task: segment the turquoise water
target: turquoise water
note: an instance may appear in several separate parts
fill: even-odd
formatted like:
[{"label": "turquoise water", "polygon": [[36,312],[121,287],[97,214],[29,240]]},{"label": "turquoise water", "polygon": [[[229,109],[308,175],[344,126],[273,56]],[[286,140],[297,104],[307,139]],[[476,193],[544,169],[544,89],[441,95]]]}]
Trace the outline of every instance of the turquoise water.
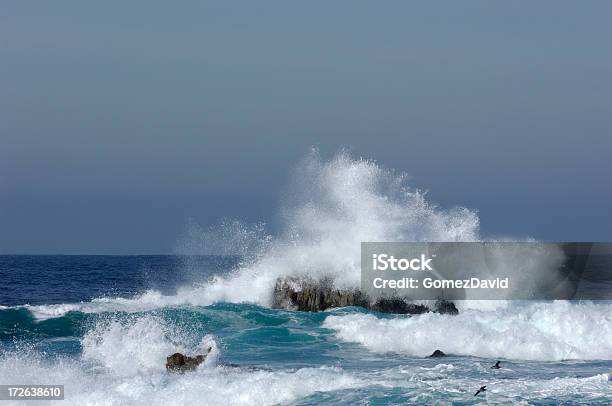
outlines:
[{"label": "turquoise water", "polygon": [[[170,257],[81,258],[67,257],[55,259],[2,257],[2,280],[22,281],[16,274],[36,273],[37,266],[40,280],[29,287],[38,294],[32,302],[13,293],[8,304],[6,291],[19,292],[15,283],[6,287],[0,312],[0,384],[65,384],[66,401],[52,404],[246,404],[293,404],[297,405],[336,404],[608,404],[612,403],[612,327],[610,305],[555,303],[512,305],[496,309],[464,309],[459,316],[432,315],[400,316],[377,314],[355,307],[316,313],[276,310],[252,304],[218,303],[210,304],[196,303],[199,291],[190,273],[183,274],[184,262]],[[190,374],[168,374],[164,368],[165,356],[177,351],[195,354],[212,345],[213,349],[206,363]],[[210,273],[223,272],[228,263],[204,259],[199,265]],[[75,301],[59,302],[63,289],[70,289]],[[450,356],[437,359],[424,357],[439,348]],[[123,295],[104,295],[103,287],[114,285]],[[45,301],[45,279],[55,280]],[[486,384],[489,391],[474,398],[475,390]],[[495,370],[489,368],[499,358],[504,368]],[[151,288],[166,283],[165,292]],[[56,283],[59,277],[72,283]],[[101,291],[92,292],[92,286],[100,286]]]}]

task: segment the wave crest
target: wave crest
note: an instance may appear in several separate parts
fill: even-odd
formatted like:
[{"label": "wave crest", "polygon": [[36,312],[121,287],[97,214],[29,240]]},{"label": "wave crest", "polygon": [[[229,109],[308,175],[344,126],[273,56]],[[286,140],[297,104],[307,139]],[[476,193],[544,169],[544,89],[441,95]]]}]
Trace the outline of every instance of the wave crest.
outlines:
[{"label": "wave crest", "polygon": [[[273,239],[261,231],[258,224],[253,232],[245,232],[246,227],[232,227],[240,231],[235,240],[242,241],[245,236],[265,235],[265,241],[260,244],[248,242],[248,246],[265,247],[265,251],[251,256],[256,260],[243,266],[230,275],[216,278],[201,289],[203,304],[215,302],[249,302],[267,306],[271,304],[273,286],[277,278],[290,276],[333,280],[338,288],[357,288],[360,281],[360,245],[362,241],[475,241],[479,239],[479,219],[476,212],[465,208],[442,210],[427,201],[425,192],[410,188],[407,183],[407,175],[383,168],[372,160],[355,159],[343,151],[328,161],[323,161],[314,149],[295,171],[282,213],[282,226],[278,238]],[[218,232],[227,240],[227,227],[222,227],[223,232]]]},{"label": "wave crest", "polygon": [[612,305],[587,303],[575,304],[563,300],[551,303],[515,304],[496,311],[466,310],[455,317],[431,313],[407,318],[379,318],[370,314],[358,314],[335,316],[328,316],[324,322],[324,327],[334,330],[337,337],[344,341],[360,343],[370,350],[377,352],[396,352],[413,356],[425,357],[438,348],[449,354],[480,357],[548,361],[577,359],[584,360],[612,360]]}]

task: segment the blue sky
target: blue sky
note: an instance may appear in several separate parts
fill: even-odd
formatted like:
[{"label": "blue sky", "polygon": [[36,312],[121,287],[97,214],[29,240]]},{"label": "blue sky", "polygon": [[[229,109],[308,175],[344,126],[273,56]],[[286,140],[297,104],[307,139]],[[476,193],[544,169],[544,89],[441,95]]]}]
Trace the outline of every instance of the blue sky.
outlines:
[{"label": "blue sky", "polygon": [[376,159],[381,165],[410,173],[413,185],[429,190],[429,197],[444,207],[461,205],[479,210],[484,235],[531,236],[546,240],[612,240],[612,161],[612,27],[609,23],[612,7],[608,1],[469,2],[233,2],[221,1],[147,2],[7,1],[0,10],[0,253],[171,253],[191,217],[204,226],[224,217],[273,222],[292,165],[316,145],[328,157],[344,146],[355,155]]}]

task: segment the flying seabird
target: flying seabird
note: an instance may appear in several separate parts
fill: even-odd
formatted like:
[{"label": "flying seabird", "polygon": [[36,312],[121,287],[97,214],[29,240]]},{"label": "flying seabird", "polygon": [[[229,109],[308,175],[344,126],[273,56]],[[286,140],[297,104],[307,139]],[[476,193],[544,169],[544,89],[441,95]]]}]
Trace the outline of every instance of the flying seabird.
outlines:
[{"label": "flying seabird", "polygon": [[476,396],[480,394],[481,392],[485,392],[486,390],[486,386],[487,385],[483,386],[476,392],[474,396]]}]

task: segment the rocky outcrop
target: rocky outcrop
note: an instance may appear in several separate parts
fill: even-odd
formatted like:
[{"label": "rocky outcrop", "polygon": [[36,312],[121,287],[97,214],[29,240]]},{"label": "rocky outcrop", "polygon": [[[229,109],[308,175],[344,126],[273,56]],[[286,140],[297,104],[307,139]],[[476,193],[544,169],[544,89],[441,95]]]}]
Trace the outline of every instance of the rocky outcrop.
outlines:
[{"label": "rocky outcrop", "polygon": [[438,349],[437,349],[428,357],[431,358],[437,358],[444,357],[447,355],[444,352]]},{"label": "rocky outcrop", "polygon": [[280,308],[303,311],[310,311],[315,312],[337,307],[356,306],[367,307],[368,303],[367,299],[359,290],[341,290],[333,288],[332,283],[327,280],[317,282],[313,280],[298,280],[294,278],[278,279],[274,289],[273,308]]},{"label": "rocky outcrop", "polygon": [[[206,355],[198,355],[194,357],[190,357],[178,352],[167,357],[166,369],[171,372],[182,372],[195,370],[206,358]],[[207,353],[210,353],[211,349],[212,348],[208,348]]]},{"label": "rocky outcrop", "polygon": [[404,314],[420,314],[425,313],[431,311],[427,306],[418,304],[410,303],[400,298],[387,298],[377,300],[374,304],[368,307],[373,310],[385,313]]},{"label": "rocky outcrop", "polygon": [[387,298],[379,299],[373,303],[365,294],[356,289],[336,289],[330,280],[316,281],[311,279],[281,278],[276,281],[273,296],[273,307],[285,309],[316,312],[338,307],[357,306],[385,313],[408,314],[420,314],[432,311],[444,314],[458,314],[458,310],[453,303],[443,300],[437,301],[432,309],[424,305],[411,303],[401,298]]}]

